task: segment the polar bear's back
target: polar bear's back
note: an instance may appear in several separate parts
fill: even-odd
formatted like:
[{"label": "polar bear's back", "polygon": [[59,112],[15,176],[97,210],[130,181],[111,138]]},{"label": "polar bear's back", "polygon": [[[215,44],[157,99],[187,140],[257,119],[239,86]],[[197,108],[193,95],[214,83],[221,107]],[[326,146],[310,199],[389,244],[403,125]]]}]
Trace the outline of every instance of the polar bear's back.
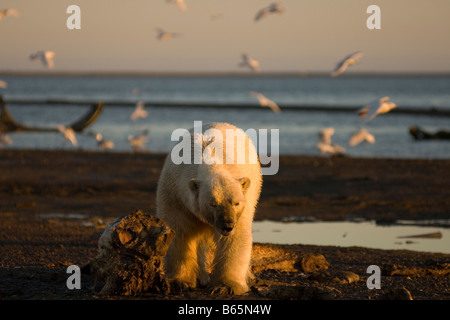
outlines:
[{"label": "polar bear's back", "polygon": [[[237,165],[242,164],[246,166],[242,167],[248,169],[248,165],[251,164],[260,169],[260,165],[256,149],[252,141],[246,133],[241,129],[228,123],[212,123],[204,126],[202,131],[203,141],[213,141],[207,147],[209,146],[214,149],[214,156],[224,164],[233,166],[229,168],[231,169]],[[221,146],[223,152],[222,157],[218,153],[217,147]],[[206,156],[208,154],[207,150],[202,153]],[[220,139],[216,134],[220,132]]]}]

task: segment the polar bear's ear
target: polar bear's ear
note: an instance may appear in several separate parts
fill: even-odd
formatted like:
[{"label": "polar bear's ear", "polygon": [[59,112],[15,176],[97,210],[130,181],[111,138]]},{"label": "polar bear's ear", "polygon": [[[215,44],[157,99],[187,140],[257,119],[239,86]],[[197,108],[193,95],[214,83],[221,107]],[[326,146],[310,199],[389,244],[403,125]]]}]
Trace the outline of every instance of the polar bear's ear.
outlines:
[{"label": "polar bear's ear", "polygon": [[199,181],[193,178],[189,182],[189,188],[194,192],[198,192],[199,188]]},{"label": "polar bear's ear", "polygon": [[215,141],[215,136],[212,136],[209,140],[205,139],[204,141],[203,139],[202,146],[203,151],[207,146]]},{"label": "polar bear's ear", "polygon": [[242,177],[244,178],[240,178],[239,181],[241,185],[243,192],[245,192],[248,188],[250,185],[250,179],[247,177]]}]

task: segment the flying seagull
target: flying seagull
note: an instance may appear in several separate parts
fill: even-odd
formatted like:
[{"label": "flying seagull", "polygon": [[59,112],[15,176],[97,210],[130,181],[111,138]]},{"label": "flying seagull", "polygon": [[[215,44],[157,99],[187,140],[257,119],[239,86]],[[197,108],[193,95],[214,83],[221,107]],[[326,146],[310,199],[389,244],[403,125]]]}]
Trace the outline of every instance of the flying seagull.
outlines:
[{"label": "flying seagull", "polygon": [[352,134],[348,142],[349,146],[355,146],[365,141],[372,144],[375,143],[375,139],[373,135],[368,132],[365,128],[360,128],[359,130]]},{"label": "flying seagull", "polygon": [[359,110],[358,109],[358,113],[359,117],[366,117],[366,123],[374,118],[379,114],[383,114],[387,113],[393,109],[397,107],[397,105],[389,100],[389,97],[383,97],[381,98],[376,100],[370,103],[363,108]]},{"label": "flying seagull", "polygon": [[96,139],[99,147],[101,150],[108,149],[114,149],[115,147],[115,145],[113,141],[109,140],[105,140],[100,132],[96,134]]},{"label": "flying seagull", "polygon": [[279,106],[273,101],[269,99],[262,94],[258,92],[250,91],[250,95],[254,96],[257,100],[258,98],[259,104],[263,107],[269,107],[273,112],[278,113],[281,111]]},{"label": "flying seagull", "polygon": [[174,37],[178,37],[182,35],[180,33],[168,32],[167,32],[160,28],[157,28],[158,36],[157,34],[157,39],[160,40],[166,40]]},{"label": "flying seagull", "polygon": [[0,134],[0,148],[2,148],[4,144],[13,145],[13,141],[8,134]]},{"label": "flying seagull", "polygon": [[144,145],[148,140],[148,137],[144,136],[144,135],[136,137],[132,136],[134,135],[129,135],[128,138],[128,140],[134,152],[136,152],[140,150],[144,150],[146,149]]},{"label": "flying seagull", "polygon": [[349,66],[354,65],[360,63],[360,60],[363,55],[363,54],[360,50],[349,55],[339,62],[334,70],[331,74],[332,77],[336,77],[338,76],[346,70]]},{"label": "flying seagull", "polygon": [[9,8],[5,9],[1,9],[0,12],[0,22],[4,16],[13,16],[17,18],[20,17],[20,13],[15,9]]},{"label": "flying seagull", "polygon": [[255,72],[259,72],[260,70],[259,63],[258,61],[251,58],[247,53],[243,53],[242,56],[243,61],[238,65],[241,67],[247,67],[251,70]]},{"label": "flying seagull", "polygon": [[130,119],[134,121],[138,119],[139,118],[146,118],[148,114],[146,110],[144,110],[144,103],[143,101],[139,101],[136,106],[135,110],[133,112],[130,117]]},{"label": "flying seagull", "polygon": [[38,51],[30,55],[30,60],[33,60],[40,59],[43,65],[48,68],[51,69],[54,67],[54,63],[53,59],[55,55],[56,54],[52,51]]},{"label": "flying seagull", "polygon": [[184,0],[167,0],[167,2],[172,3],[177,5],[181,12],[182,10],[183,12],[187,10],[187,8],[186,4]]},{"label": "flying seagull", "polygon": [[336,144],[331,143],[331,137],[334,133],[335,132],[334,128],[330,127],[331,128],[326,128],[320,131],[319,134],[319,141],[316,146],[321,152],[323,154],[327,153],[334,154],[344,154],[346,150],[342,147]]},{"label": "flying seagull", "polygon": [[64,125],[58,125],[57,128],[64,136],[67,140],[71,142],[73,146],[77,146],[77,141],[75,133],[73,129],[69,127],[65,127]]},{"label": "flying seagull", "polygon": [[279,3],[272,3],[272,4],[259,10],[254,19],[256,23],[256,21],[258,21],[269,14],[274,13],[278,13],[280,14],[284,12],[284,8],[281,7]]},{"label": "flying seagull", "polygon": [[210,19],[211,21],[215,21],[223,17],[223,14],[219,13],[211,12],[213,11],[208,10],[208,15],[209,13]]}]

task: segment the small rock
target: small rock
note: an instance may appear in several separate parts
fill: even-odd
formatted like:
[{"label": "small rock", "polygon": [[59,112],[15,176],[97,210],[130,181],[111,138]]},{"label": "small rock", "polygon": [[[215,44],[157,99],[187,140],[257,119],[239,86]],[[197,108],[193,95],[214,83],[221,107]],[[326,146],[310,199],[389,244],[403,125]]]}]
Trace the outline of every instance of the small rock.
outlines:
[{"label": "small rock", "polygon": [[335,282],[343,284],[351,283],[359,281],[360,279],[359,275],[349,271],[341,271],[333,280],[333,282]]},{"label": "small rock", "polygon": [[359,281],[360,279],[359,275],[349,271],[339,271],[331,273],[329,271],[323,270],[319,270],[314,272],[309,275],[308,279],[311,280],[323,283],[326,282],[331,282],[343,284],[347,284]]},{"label": "small rock", "polygon": [[300,270],[304,272],[312,272],[323,269],[328,269],[329,265],[329,263],[326,259],[322,254],[306,254],[301,256],[298,260],[296,264],[296,267]]},{"label": "small rock", "polygon": [[382,297],[383,300],[413,300],[411,293],[406,288],[402,287],[396,287],[398,288],[394,288],[385,293]]},{"label": "small rock", "polygon": [[274,247],[276,246],[254,244],[252,251],[252,260],[251,265],[253,273],[259,273],[265,270],[274,270],[288,272],[293,272],[297,271],[294,267],[297,257],[295,253],[279,248]]}]

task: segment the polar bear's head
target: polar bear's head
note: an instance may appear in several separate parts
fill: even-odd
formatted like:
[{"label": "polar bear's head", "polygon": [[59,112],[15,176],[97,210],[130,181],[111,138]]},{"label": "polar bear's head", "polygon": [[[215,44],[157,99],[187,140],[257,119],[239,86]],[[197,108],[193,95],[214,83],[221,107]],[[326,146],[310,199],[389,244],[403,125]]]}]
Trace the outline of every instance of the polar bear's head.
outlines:
[{"label": "polar bear's head", "polygon": [[217,232],[224,236],[230,235],[236,227],[237,223],[243,212],[246,204],[245,194],[250,185],[250,180],[247,176],[238,179],[231,177],[225,177],[220,175],[216,175],[206,180],[192,179],[189,183],[189,187],[193,197],[198,205],[198,212],[195,212],[199,219],[209,224],[216,229]]}]

